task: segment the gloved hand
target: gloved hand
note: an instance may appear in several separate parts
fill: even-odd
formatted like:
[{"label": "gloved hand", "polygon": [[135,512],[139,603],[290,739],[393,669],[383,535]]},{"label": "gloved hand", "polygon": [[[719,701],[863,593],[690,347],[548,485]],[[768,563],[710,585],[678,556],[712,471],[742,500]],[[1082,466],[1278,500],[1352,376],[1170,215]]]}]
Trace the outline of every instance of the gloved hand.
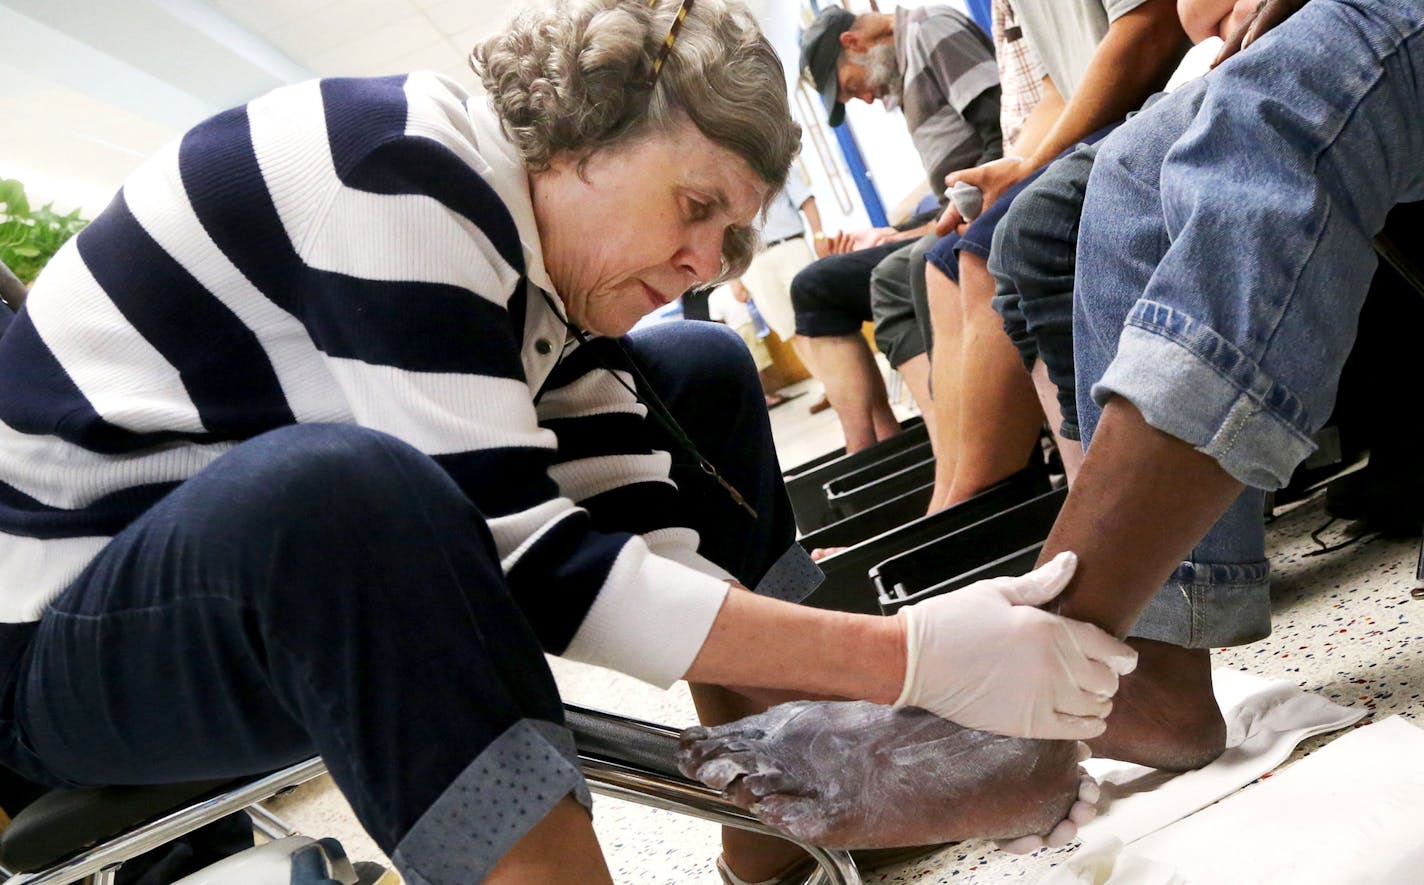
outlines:
[{"label": "gloved hand", "polygon": [[1023,576],[988,579],[901,609],[899,616],[906,618],[907,658],[905,684],[895,706],[917,706],[967,727],[1018,737],[1085,740],[1102,734],[1119,678],[1136,667],[1136,652],[1099,628],[1038,609],[1064,590],[1076,568],[1077,557],[1065,551],[1043,566]]}]

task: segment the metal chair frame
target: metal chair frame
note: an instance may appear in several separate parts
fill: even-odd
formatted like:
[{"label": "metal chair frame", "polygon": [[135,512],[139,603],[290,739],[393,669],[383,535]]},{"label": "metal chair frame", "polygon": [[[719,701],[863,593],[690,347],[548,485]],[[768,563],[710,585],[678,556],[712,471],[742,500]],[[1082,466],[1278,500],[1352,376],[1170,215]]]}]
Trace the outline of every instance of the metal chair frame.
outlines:
[{"label": "metal chair frame", "polygon": [[[220,794],[178,808],[42,870],[14,874],[0,867],[4,885],[113,885],[121,864],[216,820],[245,809],[254,816],[254,825],[269,837],[292,835],[291,828],[261,807],[259,803],[286,792],[327,772],[319,756],[264,776]],[[679,813],[746,830],[786,838],[722,797],[718,792],[693,781],[672,777],[634,764],[587,754],[580,750],[580,765],[593,793]],[[807,885],[862,885],[862,879],[848,852],[832,850],[797,842],[821,867]],[[678,730],[605,715],[627,727],[633,727],[663,737],[677,738]]]}]

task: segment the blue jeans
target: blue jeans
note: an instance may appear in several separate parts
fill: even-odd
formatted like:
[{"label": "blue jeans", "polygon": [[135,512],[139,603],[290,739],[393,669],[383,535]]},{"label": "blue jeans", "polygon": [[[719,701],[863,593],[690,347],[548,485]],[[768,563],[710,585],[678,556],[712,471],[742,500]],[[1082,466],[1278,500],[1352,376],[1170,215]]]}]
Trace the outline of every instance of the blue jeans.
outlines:
[{"label": "blue jeans", "polygon": [[[484,518],[432,459],[393,437],[350,425],[298,425],[266,433],[234,448],[126,527],[24,633],[6,633],[8,671],[0,674],[0,762],[38,781],[62,784],[144,784],[234,777],[270,770],[319,753],[363,825],[412,885],[451,885],[476,881],[564,795],[589,801],[559,697],[537,638],[510,592]],[[654,375],[659,394],[705,454],[760,512],[754,521],[701,473],[676,468],[690,526],[703,534],[702,552],[751,586],[787,577],[787,550],[801,562],[755,368],[738,335],[713,324],[677,323],[652,328],[631,339],[631,351]]]},{"label": "blue jeans", "polygon": [[[1243,53],[1129,121],[1103,143],[1091,175],[1080,234],[1074,327],[1080,426],[1089,447],[1105,401],[1117,395],[1134,404],[1148,423],[1212,456],[1233,476],[1254,489],[1279,488],[1313,448],[1311,437],[1329,415],[1375,263],[1370,241],[1395,203],[1424,198],[1424,0],[1316,0]],[[1242,643],[1270,632],[1260,492],[1248,489],[1204,538],[1143,613],[1133,633],[1197,648]]]},{"label": "blue jeans", "polygon": [[1079,226],[1087,183],[1099,142],[1118,124],[1113,124],[1089,135],[1084,141],[1060,154],[1014,201],[995,231],[987,268],[997,283],[992,304],[1003,320],[1004,328],[1028,370],[1041,359],[1056,390],[1062,416],[1059,432],[1066,439],[1079,439],[1072,337],[1073,292]]}]

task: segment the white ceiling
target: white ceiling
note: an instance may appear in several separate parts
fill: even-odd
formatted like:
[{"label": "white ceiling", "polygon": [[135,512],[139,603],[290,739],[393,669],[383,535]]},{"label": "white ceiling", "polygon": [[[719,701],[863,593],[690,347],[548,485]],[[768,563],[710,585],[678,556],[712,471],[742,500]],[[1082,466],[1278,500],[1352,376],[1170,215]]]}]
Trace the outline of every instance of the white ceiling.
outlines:
[{"label": "white ceiling", "polygon": [[[181,0],[0,0],[0,32],[6,35],[7,56],[0,64],[0,177],[19,177],[34,197],[96,213],[137,162],[199,120],[281,85],[315,76],[391,74],[419,68],[441,71],[474,88],[475,81],[464,60],[475,42],[492,33],[518,9],[547,5],[553,0]],[[798,0],[750,0],[749,5],[763,19],[771,4],[792,5]]]}]

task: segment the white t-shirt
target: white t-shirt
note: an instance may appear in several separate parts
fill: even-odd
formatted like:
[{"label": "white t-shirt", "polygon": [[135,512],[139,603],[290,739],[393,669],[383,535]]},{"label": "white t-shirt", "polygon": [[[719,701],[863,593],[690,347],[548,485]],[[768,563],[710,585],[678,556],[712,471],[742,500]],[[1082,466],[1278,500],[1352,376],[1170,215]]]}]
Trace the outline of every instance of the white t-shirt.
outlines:
[{"label": "white t-shirt", "polygon": [[1021,27],[1031,49],[1041,62],[1048,76],[1065,101],[1070,99],[1111,22],[1141,5],[1147,0],[1012,0]]}]

